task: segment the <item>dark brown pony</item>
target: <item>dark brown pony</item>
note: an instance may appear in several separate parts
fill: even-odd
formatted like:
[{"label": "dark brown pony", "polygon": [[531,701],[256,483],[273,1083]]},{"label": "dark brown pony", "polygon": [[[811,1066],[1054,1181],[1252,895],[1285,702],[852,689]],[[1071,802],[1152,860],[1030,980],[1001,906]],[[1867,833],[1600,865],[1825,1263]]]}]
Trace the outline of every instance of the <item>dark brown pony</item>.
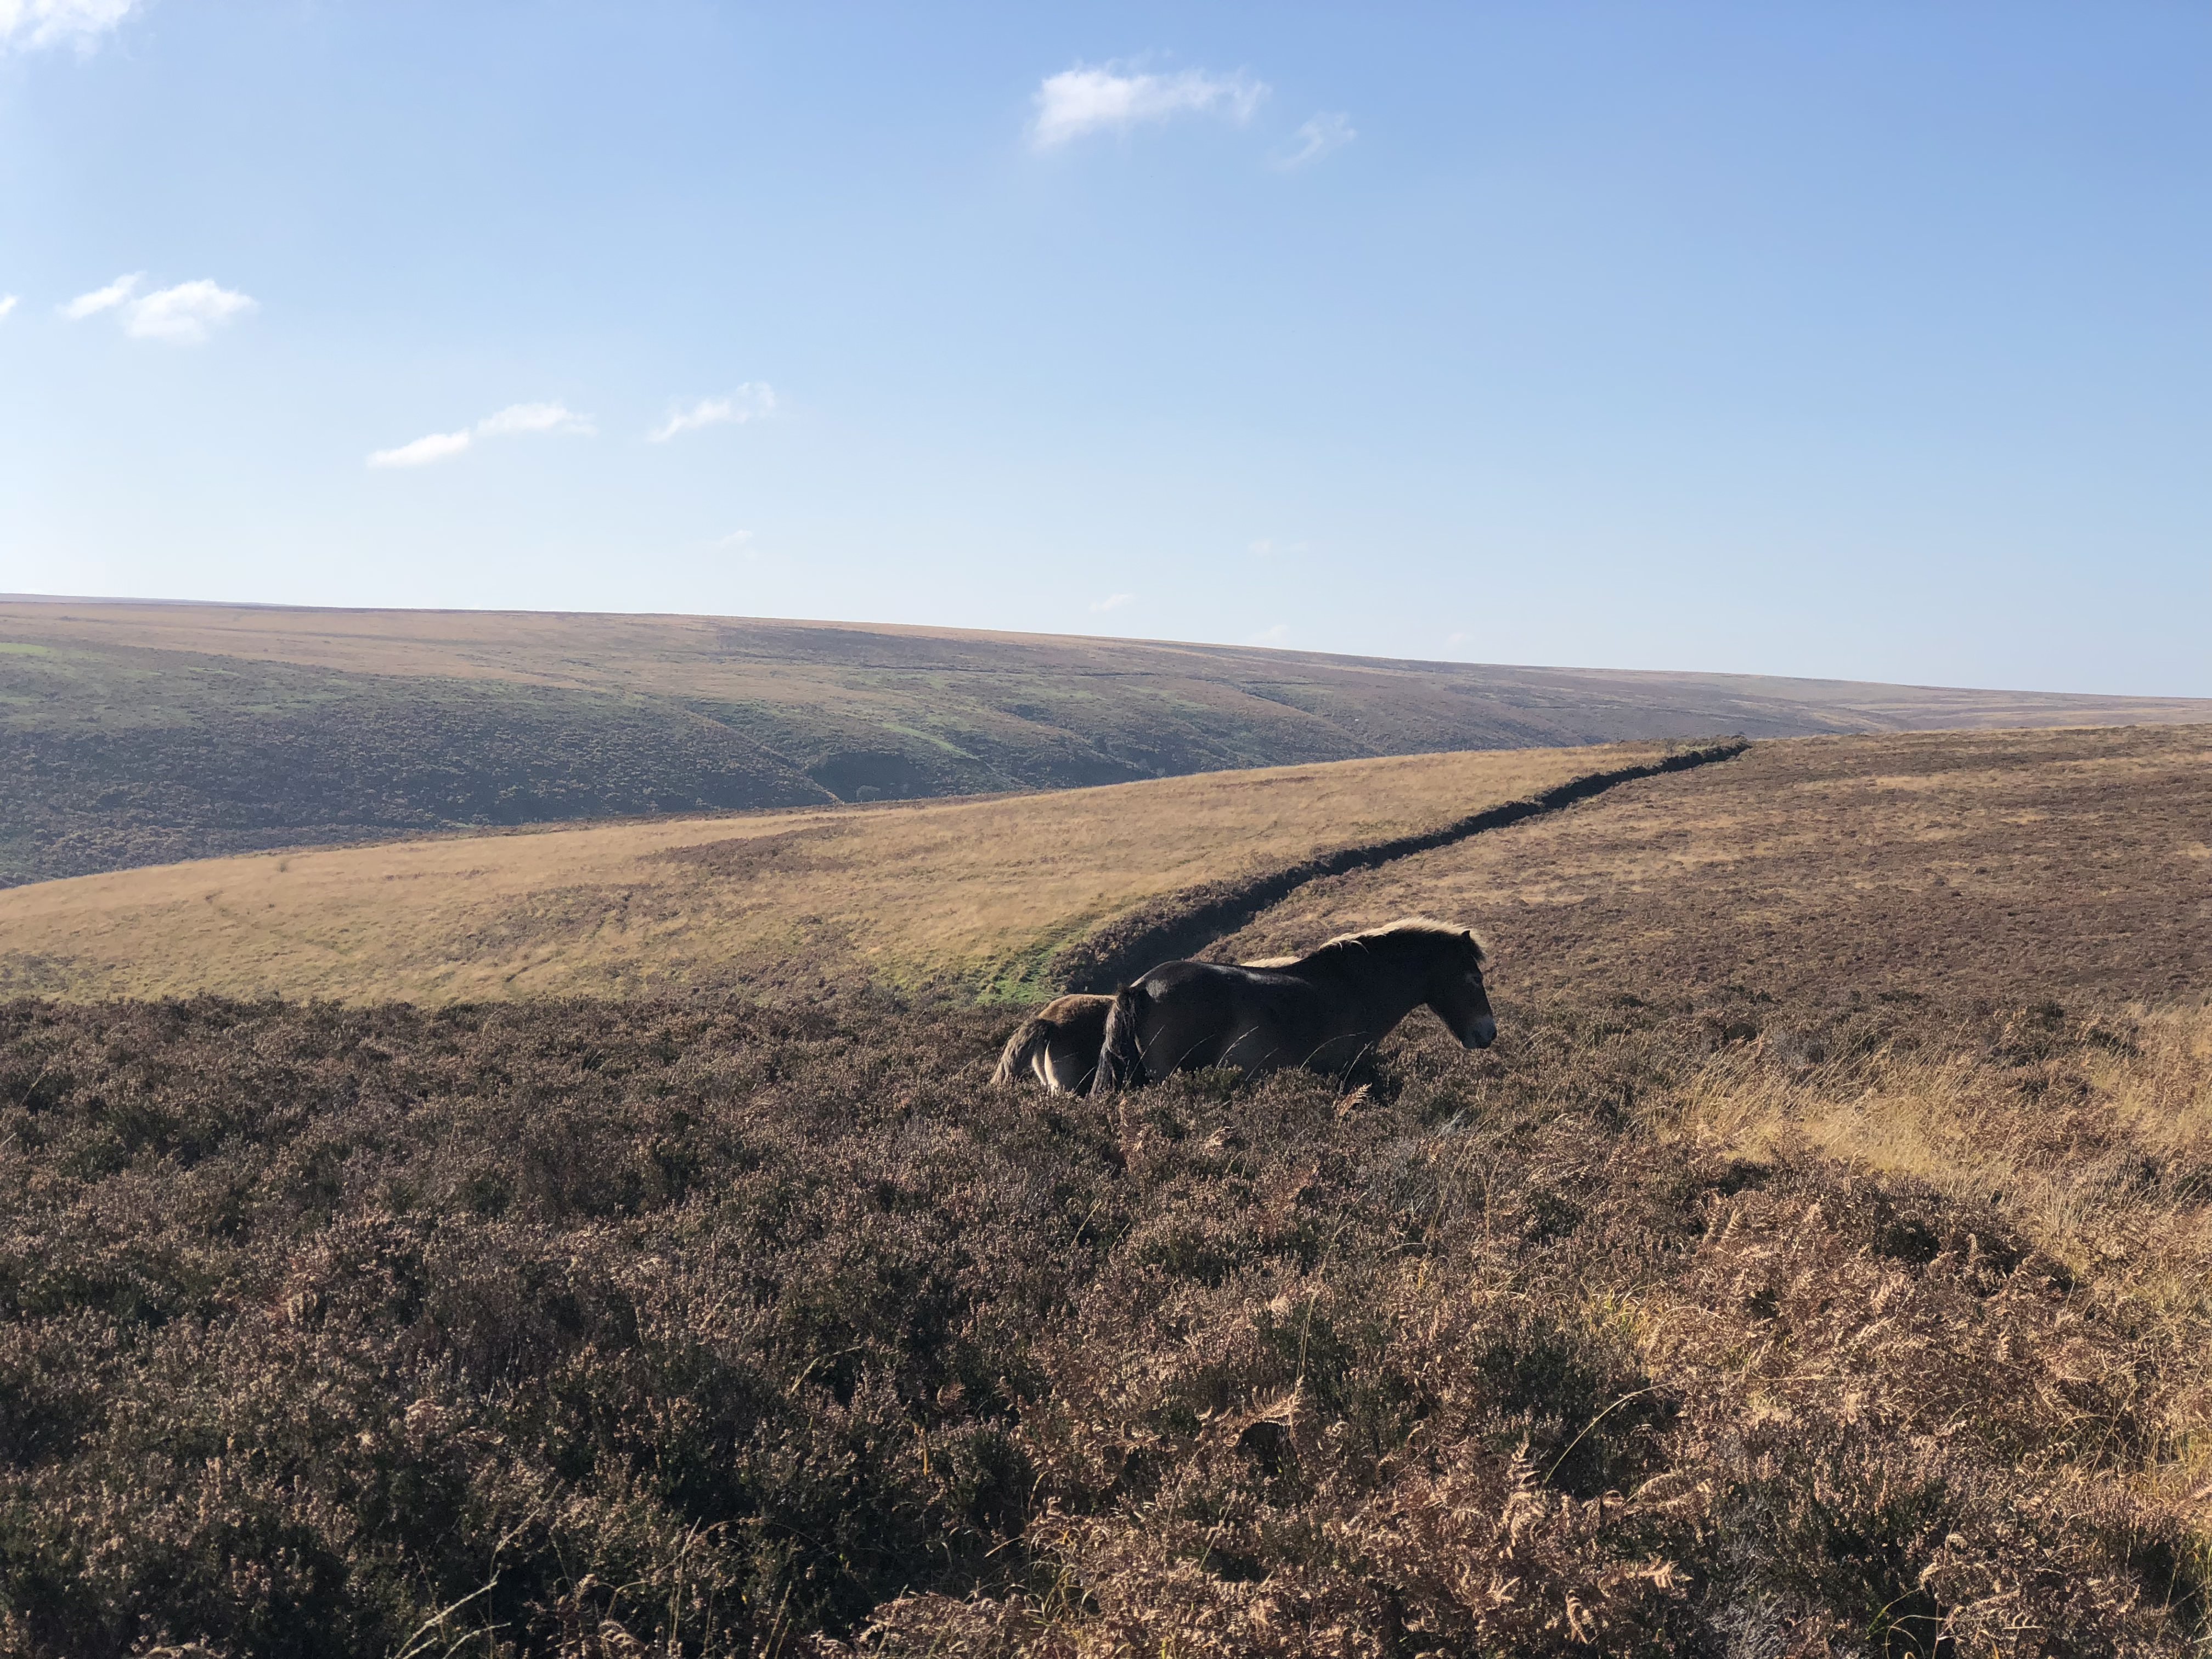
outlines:
[{"label": "dark brown pony", "polygon": [[1472,930],[1413,918],[1367,932],[1342,936],[1279,967],[1232,966],[1186,959],[1156,967],[1116,994],[1108,1014],[1091,1092],[1100,1095],[1158,1079],[1176,1070],[1237,1066],[1252,1075],[1296,1064],[1340,1075],[1368,1053],[1415,1007],[1426,1004],[1467,1048],[1487,1048],[1497,1031],[1481,974],[1486,953]]}]

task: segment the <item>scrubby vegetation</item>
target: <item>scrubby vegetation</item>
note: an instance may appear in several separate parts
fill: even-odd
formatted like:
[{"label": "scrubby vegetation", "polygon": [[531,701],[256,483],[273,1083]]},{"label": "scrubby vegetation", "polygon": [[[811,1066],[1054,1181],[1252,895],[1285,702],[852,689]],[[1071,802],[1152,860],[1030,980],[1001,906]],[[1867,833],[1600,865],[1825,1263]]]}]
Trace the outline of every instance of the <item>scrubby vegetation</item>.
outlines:
[{"label": "scrubby vegetation", "polygon": [[0,1011],[0,1649],[28,1655],[218,1654],[1279,1653],[2185,1653],[2207,1641],[2209,1018],[2203,1012],[1869,1003],[1807,1022],[1691,1004],[1506,1006],[1499,1047],[1465,1055],[1419,1024],[1349,1093],[1302,1077],[1249,1087],[1203,1074],[1112,1103],[1048,1098],[985,1083],[1004,1018],[876,1008],[862,1000],[810,1012],[658,1002],[371,1010],[210,1001]]},{"label": "scrubby vegetation", "polygon": [[1586,805],[1352,874],[1316,881],[1208,949],[1227,960],[1286,953],[1417,910],[1480,919],[1518,994],[1537,1002],[1602,986],[1611,994],[1662,1000],[1692,985],[1760,1011],[1833,1011],[1856,998],[2165,1000],[2212,987],[2212,727],[2198,726],[1961,734],[1936,732],[1759,744],[1729,763],[1625,785]]},{"label": "scrubby vegetation", "polygon": [[496,681],[350,675],[286,665],[145,651],[26,650],[0,650],[0,887],[124,867],[276,848],[376,840],[428,831],[619,814],[826,803],[830,794],[725,725],[651,700]]}]

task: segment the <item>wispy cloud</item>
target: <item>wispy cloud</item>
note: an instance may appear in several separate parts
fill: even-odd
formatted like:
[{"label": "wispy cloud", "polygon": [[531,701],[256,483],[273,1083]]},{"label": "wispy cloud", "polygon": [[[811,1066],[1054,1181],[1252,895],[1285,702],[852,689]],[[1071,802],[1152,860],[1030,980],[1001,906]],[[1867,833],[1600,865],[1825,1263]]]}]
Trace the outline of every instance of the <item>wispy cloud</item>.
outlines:
[{"label": "wispy cloud", "polygon": [[512,404],[458,432],[430,434],[394,448],[373,452],[365,464],[374,468],[403,468],[423,465],[453,458],[470,449],[476,439],[539,434],[594,434],[596,428],[590,419],[555,401]]},{"label": "wispy cloud", "polygon": [[1097,601],[1091,603],[1088,608],[1092,613],[1105,613],[1122,607],[1133,601],[1134,595],[1129,592],[1115,592]]},{"label": "wispy cloud", "polygon": [[77,322],[107,311],[120,311],[125,332],[133,337],[177,344],[196,344],[204,342],[215,328],[255,309],[258,302],[246,295],[225,289],[210,279],[198,279],[139,295],[144,273],[129,273],[99,289],[80,295],[59,307],[63,317]]},{"label": "wispy cloud", "polygon": [[471,445],[471,434],[467,430],[442,434],[431,434],[394,448],[373,452],[367,459],[367,465],[380,468],[415,467],[448,459],[466,451]]},{"label": "wispy cloud", "polygon": [[1248,551],[1254,556],[1263,559],[1281,556],[1302,554],[1309,550],[1309,544],[1304,541],[1287,543],[1278,542],[1271,538],[1258,538],[1248,543]]},{"label": "wispy cloud", "polygon": [[258,302],[246,295],[224,289],[211,280],[199,279],[155,292],[129,302],[125,307],[125,331],[131,337],[176,344],[196,344],[205,341],[212,330],[255,309]]},{"label": "wispy cloud", "polygon": [[646,434],[652,442],[665,442],[684,432],[720,423],[742,423],[772,414],[776,402],[773,388],[765,383],[746,382],[729,396],[702,398],[687,407],[673,410],[665,419]]},{"label": "wispy cloud", "polygon": [[591,436],[597,430],[588,417],[576,414],[558,402],[514,404],[478,422],[474,429],[477,436],[486,437],[545,433],[567,433]]},{"label": "wispy cloud", "polygon": [[3,320],[18,307],[19,296],[12,294],[0,295],[0,320]]},{"label": "wispy cloud", "polygon": [[67,320],[76,321],[124,305],[130,300],[143,279],[143,273],[132,273],[120,276],[104,287],[77,296],[60,307],[61,313]]},{"label": "wispy cloud", "polygon": [[1294,135],[1292,147],[1275,157],[1275,165],[1285,171],[1302,167],[1352,143],[1358,136],[1346,113],[1340,112],[1318,112],[1302,125]]},{"label": "wispy cloud", "polygon": [[137,0],[0,0],[0,47],[40,47],[68,41],[87,49],[119,24],[136,7]]},{"label": "wispy cloud", "polygon": [[1250,637],[1245,641],[1246,645],[1261,647],[1280,647],[1289,640],[1291,631],[1287,624],[1278,623]]},{"label": "wispy cloud", "polygon": [[1101,66],[1079,66],[1044,78],[1034,96],[1035,115],[1030,130],[1031,143],[1039,149],[1052,149],[1095,131],[1127,129],[1138,124],[1164,121],[1182,115],[1211,113],[1239,124],[1249,120],[1270,88],[1242,71],[1224,76],[1194,70],[1168,75],[1134,71],[1111,64]]}]

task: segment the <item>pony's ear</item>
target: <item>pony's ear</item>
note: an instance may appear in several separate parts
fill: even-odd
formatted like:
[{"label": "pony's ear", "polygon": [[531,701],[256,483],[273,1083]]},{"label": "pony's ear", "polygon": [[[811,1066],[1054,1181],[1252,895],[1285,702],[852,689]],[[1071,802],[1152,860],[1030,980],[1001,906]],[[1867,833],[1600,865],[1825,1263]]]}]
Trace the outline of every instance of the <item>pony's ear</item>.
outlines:
[{"label": "pony's ear", "polygon": [[1489,954],[1482,940],[1471,927],[1462,930],[1475,963],[1480,965],[1487,962]]}]

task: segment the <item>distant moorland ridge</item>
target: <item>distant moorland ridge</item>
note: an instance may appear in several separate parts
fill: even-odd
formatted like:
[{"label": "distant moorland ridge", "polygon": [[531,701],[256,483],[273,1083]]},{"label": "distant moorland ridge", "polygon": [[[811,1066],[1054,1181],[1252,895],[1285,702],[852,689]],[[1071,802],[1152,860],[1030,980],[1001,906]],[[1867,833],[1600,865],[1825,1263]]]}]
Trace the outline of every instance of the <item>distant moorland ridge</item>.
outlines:
[{"label": "distant moorland ridge", "polygon": [[2096,697],[1761,678],[1413,662],[1239,647],[844,623],[664,616],[334,610],[0,598],[0,885],[252,850],[362,841],[454,828],[1094,785],[1213,770],[1470,749],[1548,747],[1734,732],[1761,737],[1888,731],[2212,720],[2212,700]]}]

